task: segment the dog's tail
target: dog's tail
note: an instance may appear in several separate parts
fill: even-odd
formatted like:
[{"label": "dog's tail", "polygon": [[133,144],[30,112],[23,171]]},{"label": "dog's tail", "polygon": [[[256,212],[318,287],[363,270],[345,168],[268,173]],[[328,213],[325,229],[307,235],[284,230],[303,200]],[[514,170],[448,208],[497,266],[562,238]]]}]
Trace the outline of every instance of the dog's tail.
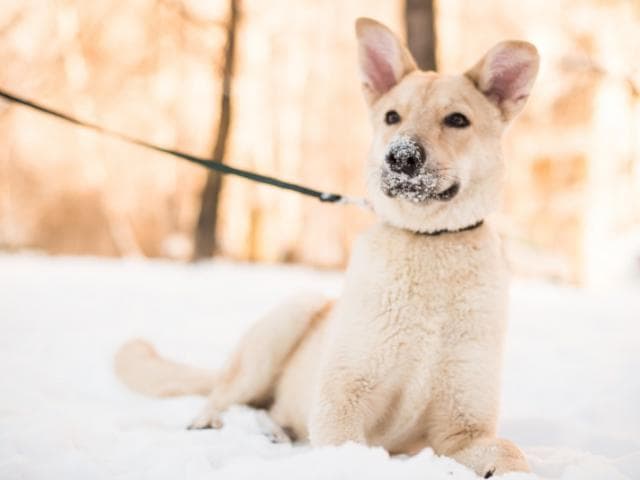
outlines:
[{"label": "dog's tail", "polygon": [[151,396],[165,397],[195,394],[206,395],[211,389],[215,382],[216,377],[215,372],[178,363],[161,357],[151,344],[141,339],[136,339],[128,342],[121,347],[115,356],[115,367],[116,375],[130,388],[136,392]]},{"label": "dog's tail", "polygon": [[130,341],[121,347],[115,358],[115,374],[132,390],[146,395],[163,397],[195,394],[207,396],[217,385],[227,385],[244,386],[243,390],[253,390],[248,396],[255,400],[268,395],[286,360],[304,336],[310,327],[317,319],[325,316],[331,305],[325,297],[314,295],[303,295],[283,304],[276,308],[259,321],[247,332],[223,369],[218,372],[192,367],[162,358],[148,342],[139,339]]}]

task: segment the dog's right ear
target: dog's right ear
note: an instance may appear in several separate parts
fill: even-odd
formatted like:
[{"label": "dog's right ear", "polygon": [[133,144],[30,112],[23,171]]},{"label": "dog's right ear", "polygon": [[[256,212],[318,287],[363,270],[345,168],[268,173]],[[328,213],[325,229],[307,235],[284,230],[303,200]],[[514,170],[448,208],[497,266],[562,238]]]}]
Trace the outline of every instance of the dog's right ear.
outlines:
[{"label": "dog's right ear", "polygon": [[407,48],[403,45],[393,32],[381,23],[369,18],[358,18],[356,22],[356,32],[359,44],[359,61],[362,78],[363,88],[366,99],[371,104],[394,86],[406,75],[417,68],[414,60]]}]

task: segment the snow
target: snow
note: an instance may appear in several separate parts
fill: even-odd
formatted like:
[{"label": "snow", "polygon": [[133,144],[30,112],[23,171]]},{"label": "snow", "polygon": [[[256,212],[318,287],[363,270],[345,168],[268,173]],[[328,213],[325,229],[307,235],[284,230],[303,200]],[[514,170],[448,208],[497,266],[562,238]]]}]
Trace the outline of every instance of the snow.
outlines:
[{"label": "snow", "polygon": [[[294,291],[314,289],[334,294],[340,291],[341,276],[337,273],[318,272],[295,267],[276,267],[214,262],[195,266],[164,262],[55,258],[31,255],[0,256],[0,479],[275,479],[474,479],[476,475],[452,461],[426,450],[414,457],[390,457],[381,449],[352,444],[337,448],[312,449],[304,445],[271,444],[261,432],[259,414],[245,407],[233,407],[225,416],[225,427],[219,431],[188,431],[184,429],[203,403],[203,398],[151,399],[131,393],[118,383],[112,372],[112,357],[119,344],[136,335],[152,340],[164,355],[202,366],[219,366],[244,330],[260,314]],[[571,480],[640,478],[640,366],[639,343],[640,297],[637,286],[589,292],[536,283],[515,283],[512,293],[511,322],[506,356],[500,433],[523,447],[536,474],[511,474],[504,477],[513,480],[542,478]]]},{"label": "snow", "polygon": [[420,203],[432,198],[436,192],[438,181],[438,177],[434,174],[430,172],[422,172],[415,176],[410,176],[405,173],[392,171],[386,168],[381,171],[381,187],[386,194],[391,197],[399,196],[414,203]]}]

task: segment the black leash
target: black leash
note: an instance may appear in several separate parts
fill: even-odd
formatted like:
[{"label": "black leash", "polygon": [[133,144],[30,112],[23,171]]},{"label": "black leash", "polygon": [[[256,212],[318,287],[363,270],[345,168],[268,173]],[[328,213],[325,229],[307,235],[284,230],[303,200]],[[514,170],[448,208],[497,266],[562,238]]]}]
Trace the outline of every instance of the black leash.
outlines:
[{"label": "black leash", "polygon": [[308,196],[314,197],[323,202],[349,204],[354,204],[362,206],[367,205],[363,199],[353,198],[333,193],[323,192],[268,176],[229,166],[217,160],[209,160],[180,152],[175,150],[158,146],[100,126],[92,123],[81,121],[69,115],[51,109],[12,94],[0,89],[0,97],[14,103],[19,104],[79,126],[90,129],[105,135],[158,152],[180,158],[218,172],[237,176],[283,189],[293,191]]}]

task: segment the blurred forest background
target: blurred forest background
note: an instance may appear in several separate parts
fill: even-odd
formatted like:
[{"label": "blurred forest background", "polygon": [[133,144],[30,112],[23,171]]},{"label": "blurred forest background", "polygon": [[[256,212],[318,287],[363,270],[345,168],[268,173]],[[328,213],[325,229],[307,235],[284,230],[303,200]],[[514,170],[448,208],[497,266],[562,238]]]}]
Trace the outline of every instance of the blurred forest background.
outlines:
[{"label": "blurred forest background", "polygon": [[[515,272],[583,284],[599,283],[620,275],[640,273],[640,0],[481,1],[463,0],[131,0],[0,0],[0,88],[146,141],[333,192],[363,195],[362,169],[371,131],[360,91],[353,24],[357,16],[372,16],[407,38],[421,65],[457,73],[472,65],[493,43],[508,38],[526,39],[537,45],[542,57],[541,72],[529,104],[511,130],[505,143],[510,180],[499,222]],[[241,260],[301,262],[322,267],[344,266],[353,237],[373,219],[355,207],[334,206],[232,177],[220,178],[199,167],[108,138],[0,100],[0,250],[38,249],[54,254],[163,257],[184,260],[207,258],[214,253]]]}]

